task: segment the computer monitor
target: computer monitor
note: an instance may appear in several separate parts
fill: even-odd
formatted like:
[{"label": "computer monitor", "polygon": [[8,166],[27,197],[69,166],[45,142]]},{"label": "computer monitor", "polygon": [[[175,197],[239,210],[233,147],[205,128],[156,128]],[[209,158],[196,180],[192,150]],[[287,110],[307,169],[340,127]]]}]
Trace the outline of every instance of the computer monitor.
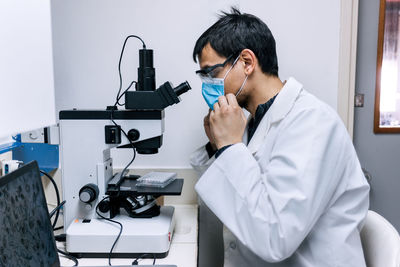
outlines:
[{"label": "computer monitor", "polygon": [[18,266],[60,266],[59,260],[48,210],[37,163],[33,161],[21,167],[15,171],[7,175],[0,178],[0,266],[5,266],[9,267]]}]

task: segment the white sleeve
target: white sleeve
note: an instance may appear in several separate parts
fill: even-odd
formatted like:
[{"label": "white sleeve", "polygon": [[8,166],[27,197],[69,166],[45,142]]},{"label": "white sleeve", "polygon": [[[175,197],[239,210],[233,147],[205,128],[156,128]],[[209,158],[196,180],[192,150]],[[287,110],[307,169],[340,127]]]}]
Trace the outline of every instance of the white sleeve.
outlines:
[{"label": "white sleeve", "polygon": [[[280,134],[276,137],[270,158],[265,158],[265,162],[259,163],[243,143],[235,144],[222,153],[208,169],[196,185],[196,190],[206,204],[243,244],[264,260],[270,262],[276,262],[284,260],[293,254],[310,231],[317,220],[324,211],[337,185],[342,160],[346,157],[341,140],[344,131],[338,129],[339,123],[330,116],[324,116],[313,110],[305,110],[285,121]],[[262,171],[259,164],[267,164],[266,172]]]},{"label": "white sleeve", "polygon": [[192,167],[196,170],[200,177],[215,160],[215,155],[214,155],[210,158],[206,149],[206,146],[202,146],[193,152],[190,157],[190,163]]}]

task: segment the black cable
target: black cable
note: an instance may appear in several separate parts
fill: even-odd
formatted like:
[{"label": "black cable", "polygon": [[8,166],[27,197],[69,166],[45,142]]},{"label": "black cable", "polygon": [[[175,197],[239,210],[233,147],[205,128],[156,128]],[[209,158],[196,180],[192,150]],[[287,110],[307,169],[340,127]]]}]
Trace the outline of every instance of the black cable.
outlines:
[{"label": "black cable", "polygon": [[77,258],[74,256],[70,254],[59,249],[57,249],[58,253],[62,254],[63,255],[74,262],[74,265],[72,266],[78,266],[79,263],[78,262]]},{"label": "black cable", "polygon": [[[59,204],[61,205],[59,205],[51,211],[49,215],[50,216],[50,220],[54,215],[55,213],[59,211],[62,206],[66,203],[65,199],[64,201]],[[56,228],[53,228],[53,232],[54,230]]]},{"label": "black cable", "polygon": [[153,257],[153,265],[155,265],[156,259],[156,254],[152,253],[153,254],[147,253],[143,254],[142,254],[138,257],[132,262],[132,265],[139,265],[139,261],[140,259],[144,259],[144,257],[148,255],[152,255]]},{"label": "black cable", "polygon": [[60,230],[64,228],[63,226],[59,226],[59,227],[54,228],[54,231]]},{"label": "black cable", "polygon": [[[120,176],[120,180],[117,183],[118,189],[117,196],[119,196],[120,192],[120,185],[123,179],[123,175],[124,173],[133,162],[135,160],[136,156],[136,150],[133,143],[132,142],[125,131],[120,127],[120,128],[122,132],[129,142],[133,150],[134,154],[131,160],[125,167],[122,171]],[[119,126],[114,120],[114,116],[113,118],[114,112],[114,111],[117,107],[118,100],[125,94],[132,85],[133,84],[137,82],[133,81],[132,81],[130,85],[121,95],[117,97],[117,100],[113,106],[114,107],[111,111],[111,120],[115,126],[119,127]]]},{"label": "black cable", "polygon": [[129,38],[135,38],[139,39],[142,43],[143,45],[143,49],[146,49],[146,46],[144,42],[139,36],[134,35],[131,35],[127,36],[124,42],[121,52],[119,60],[118,68],[119,74],[119,79],[120,83],[118,93],[116,99],[117,100],[116,103],[117,105],[122,106],[119,102],[119,98],[122,88],[122,82],[121,65],[122,59],[125,47],[127,42]]},{"label": "black cable", "polygon": [[60,235],[55,235],[54,237],[56,241],[61,242],[66,242],[66,234],[58,234]]},{"label": "black cable", "polygon": [[99,204],[109,198],[109,196],[107,196],[98,203],[96,207],[96,212],[99,217],[105,220],[118,224],[120,227],[120,231],[112,246],[110,251],[109,254],[108,260],[109,266],[113,266],[111,264],[111,258],[112,252],[122,233],[123,229],[123,225],[121,223],[111,219],[107,218],[103,216],[98,212],[98,208]]},{"label": "black cable", "polygon": [[[134,154],[131,160],[125,167],[122,171],[120,176],[120,180],[117,182],[118,190],[117,197],[120,193],[120,185],[122,181],[124,172],[128,169],[128,167],[132,164],[136,157],[136,150],[132,142],[125,131],[114,121],[114,110],[116,110],[118,105],[122,106],[119,101],[131,87],[134,83],[136,86],[137,82],[136,81],[132,81],[125,91],[121,94],[122,84],[121,63],[123,55],[124,50],[127,42],[129,38],[133,37],[139,39],[143,45],[143,49],[147,49],[146,48],[144,41],[139,37],[135,35],[129,35],[125,40],[120,55],[118,67],[120,83],[119,88],[116,99],[116,101],[113,106],[113,109],[111,109],[111,120],[114,125],[120,128],[124,135],[127,139],[132,147]],[[123,230],[123,226],[121,223],[103,216],[98,212],[98,205],[110,197],[108,195],[98,203],[96,207],[96,214],[101,218],[108,221],[120,225],[120,231],[111,248],[109,253],[108,262],[111,267],[111,260],[112,252],[121,235]]]},{"label": "black cable", "polygon": [[[123,179],[123,175],[124,173],[133,162],[135,160],[136,156],[136,150],[133,143],[132,142],[126,133],[122,128],[122,127],[120,128],[123,133],[129,142],[133,150],[134,154],[131,160],[125,167],[122,171],[120,177],[119,181],[117,183],[118,188],[118,192],[116,196],[119,196],[120,192],[120,185]],[[111,120],[115,126],[119,127],[119,126],[114,120],[113,118],[114,108],[111,112]],[[113,106],[116,107],[116,104]]]},{"label": "black cable", "polygon": [[[60,204],[60,196],[59,191],[57,185],[55,181],[47,172],[40,170],[40,173],[44,175],[50,180],[54,187],[56,193],[57,201],[57,206],[61,205]],[[58,208],[56,215],[56,216],[52,225],[53,229],[54,229],[57,223],[59,215],[59,210]]]},{"label": "black cable", "polygon": [[[119,101],[132,86],[134,83],[135,85],[135,90],[136,88],[137,83],[136,81],[132,81],[125,91],[119,96],[117,101]],[[123,105],[121,106],[125,105],[125,103],[120,105]],[[114,106],[115,108],[115,105]]]},{"label": "black cable", "polygon": [[[116,110],[118,105],[122,106],[123,105],[119,103],[119,101],[131,87],[134,83],[136,87],[137,82],[136,81],[132,81],[125,91],[121,94],[122,84],[121,64],[124,50],[127,42],[129,38],[135,38],[139,39],[142,43],[143,45],[143,49],[146,49],[146,46],[144,42],[139,36],[134,35],[130,35],[126,37],[120,55],[118,67],[120,83],[119,88],[117,95],[115,104],[112,106],[114,107],[111,111],[111,120],[115,126],[119,127],[119,125],[115,122],[113,117],[114,113],[114,110]],[[120,179],[117,183],[118,187],[118,191],[117,196],[119,195],[120,191],[120,186],[119,186],[122,181],[124,172],[128,169],[128,167],[132,164],[136,157],[136,150],[132,142],[124,130],[121,127],[121,130],[130,143],[134,153],[132,160],[128,163],[122,171],[121,174]]]}]

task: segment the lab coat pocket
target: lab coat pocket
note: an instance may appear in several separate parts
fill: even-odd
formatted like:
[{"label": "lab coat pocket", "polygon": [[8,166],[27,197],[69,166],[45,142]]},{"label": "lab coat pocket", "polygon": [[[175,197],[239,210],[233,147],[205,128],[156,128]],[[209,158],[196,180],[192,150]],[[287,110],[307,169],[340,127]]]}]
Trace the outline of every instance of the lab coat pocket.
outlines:
[{"label": "lab coat pocket", "polygon": [[223,228],[224,251],[224,267],[232,267],[241,266],[241,261],[238,257],[236,246],[237,242],[236,238],[230,230],[224,225]]},{"label": "lab coat pocket", "polygon": [[223,234],[224,248],[225,254],[231,248],[231,244],[236,242],[236,238],[230,230],[224,225],[223,226]]}]

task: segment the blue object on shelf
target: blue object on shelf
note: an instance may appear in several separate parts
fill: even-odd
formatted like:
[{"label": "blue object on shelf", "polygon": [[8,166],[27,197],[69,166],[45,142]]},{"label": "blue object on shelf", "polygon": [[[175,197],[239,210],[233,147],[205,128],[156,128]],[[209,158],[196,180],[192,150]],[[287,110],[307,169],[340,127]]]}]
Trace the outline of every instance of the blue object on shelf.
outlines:
[{"label": "blue object on shelf", "polygon": [[0,145],[0,154],[7,152],[12,151],[12,156],[13,160],[18,160],[27,163],[34,160],[38,162],[40,169],[46,172],[49,172],[59,167],[59,145],[52,145],[44,143],[22,143],[20,133],[18,135],[11,137],[16,141],[5,144]]},{"label": "blue object on shelf", "polygon": [[8,152],[21,145],[21,141],[20,143],[21,138],[20,135],[18,135],[11,137],[16,141],[14,142],[7,143],[5,144],[1,144],[0,147],[0,154]]},{"label": "blue object on shelf", "polygon": [[0,154],[8,152],[21,145],[21,143],[13,142],[11,143],[9,143],[0,145]]},{"label": "blue object on shelf", "polygon": [[19,146],[12,149],[12,159],[22,161],[25,163],[35,160],[38,162],[40,169],[46,172],[49,172],[59,167],[59,145],[53,145],[42,143],[19,143]]}]

